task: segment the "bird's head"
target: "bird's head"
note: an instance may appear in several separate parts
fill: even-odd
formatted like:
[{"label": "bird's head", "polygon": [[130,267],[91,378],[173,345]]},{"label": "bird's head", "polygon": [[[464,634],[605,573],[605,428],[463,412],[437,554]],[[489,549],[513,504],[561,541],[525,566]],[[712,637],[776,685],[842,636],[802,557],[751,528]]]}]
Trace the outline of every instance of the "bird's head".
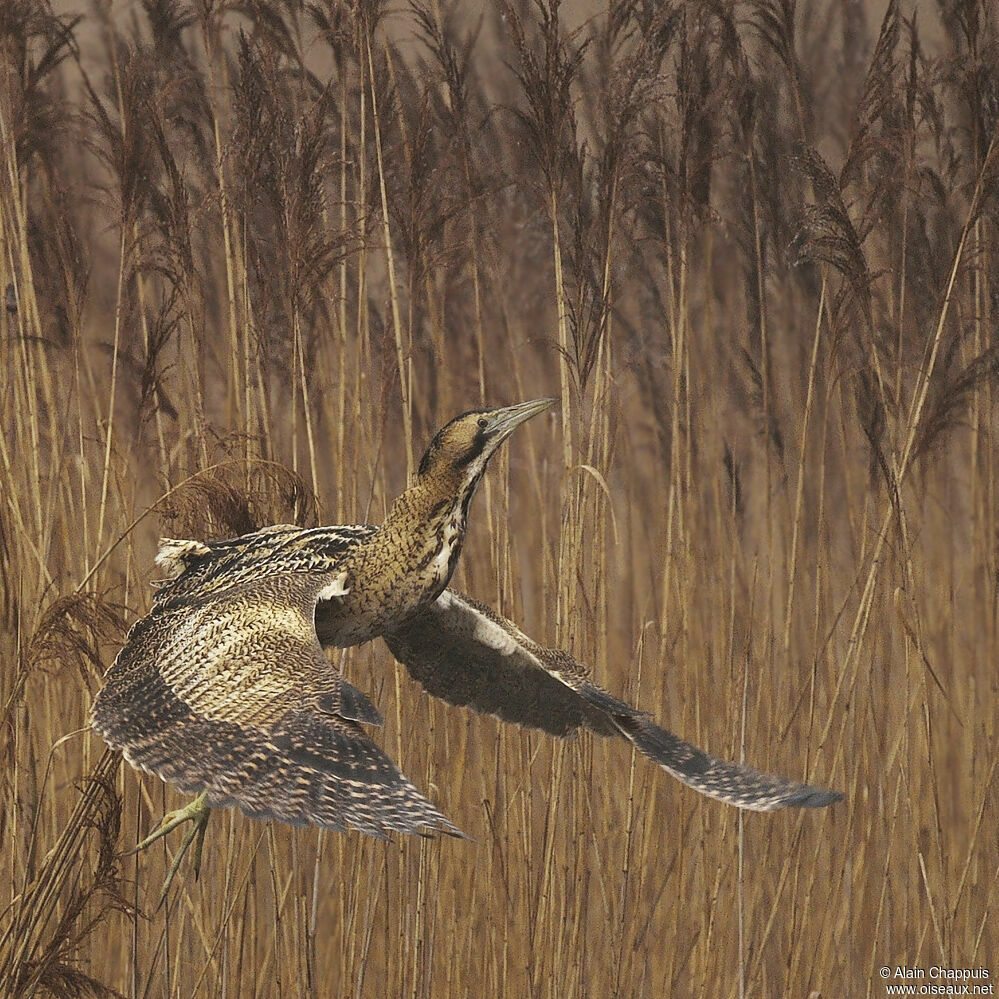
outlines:
[{"label": "bird's head", "polygon": [[418,473],[421,480],[432,476],[444,474],[451,478],[456,472],[467,485],[474,487],[490,458],[517,426],[551,406],[557,400],[544,398],[505,407],[468,411],[450,421],[435,436],[420,462]]}]

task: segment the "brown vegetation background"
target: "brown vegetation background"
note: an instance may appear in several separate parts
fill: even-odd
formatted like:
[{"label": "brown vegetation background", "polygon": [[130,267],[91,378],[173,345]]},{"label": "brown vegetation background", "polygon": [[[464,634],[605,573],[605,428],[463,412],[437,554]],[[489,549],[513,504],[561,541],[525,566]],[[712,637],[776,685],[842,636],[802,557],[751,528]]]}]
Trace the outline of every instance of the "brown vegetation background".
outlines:
[{"label": "brown vegetation background", "polygon": [[[864,5],[854,0],[528,2],[219,0],[65,3],[0,3],[0,500],[0,994],[170,996],[881,996],[881,965],[988,967],[999,978],[997,750],[997,157],[999,23],[989,0]],[[177,835],[139,858],[125,853],[181,797],[114,760],[85,728],[89,704],[132,619],[148,610],[157,536],[222,537],[274,522],[378,522],[438,425],[477,402],[503,403],[558,394],[561,408],[515,435],[477,498],[457,584],[590,663],[599,682],[713,753],[844,790],[846,800],[824,811],[742,815],[683,788],[626,747],[582,737],[562,744],[431,702],[378,644],[347,653],[344,667],[387,716],[377,740],[472,840],[375,840],[261,824],[229,811],[212,817],[200,881],[185,863],[167,907],[154,908]]]}]

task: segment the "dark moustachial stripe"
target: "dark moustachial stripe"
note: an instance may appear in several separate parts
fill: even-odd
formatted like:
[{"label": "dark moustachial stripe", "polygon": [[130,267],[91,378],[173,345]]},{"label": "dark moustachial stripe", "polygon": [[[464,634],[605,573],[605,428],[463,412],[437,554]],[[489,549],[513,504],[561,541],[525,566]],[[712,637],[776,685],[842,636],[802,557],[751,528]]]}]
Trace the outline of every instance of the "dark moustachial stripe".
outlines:
[{"label": "dark moustachial stripe", "polygon": [[475,460],[480,457],[484,450],[488,440],[486,433],[482,428],[478,428],[473,440],[470,448],[455,462],[457,469],[464,469]]}]

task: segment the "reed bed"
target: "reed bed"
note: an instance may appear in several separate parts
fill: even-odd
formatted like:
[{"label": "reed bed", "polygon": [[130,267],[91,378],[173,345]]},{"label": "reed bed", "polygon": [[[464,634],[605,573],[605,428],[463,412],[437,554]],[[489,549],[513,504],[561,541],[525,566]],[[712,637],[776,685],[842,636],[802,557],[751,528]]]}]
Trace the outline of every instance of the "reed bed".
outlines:
[{"label": "reed bed", "polygon": [[[898,2],[461,0],[4,2],[0,14],[0,604],[0,994],[14,996],[881,996],[881,966],[998,969],[997,414],[999,20],[989,0]],[[436,427],[463,408],[557,394],[561,407],[511,440],[475,505],[457,584],[590,663],[599,682],[712,752],[844,790],[845,801],[821,812],[742,815],[688,791],[621,745],[584,737],[561,743],[430,701],[378,645],[348,652],[343,667],[386,714],[379,742],[471,840],[381,841],[257,823],[228,811],[212,818],[200,881],[184,866],[168,905],[155,904],[177,837],[140,857],[126,853],[180,797],[120,764],[86,728],[88,706],[131,621],[148,609],[157,536],[220,538],[270,523],[379,522]]]}]

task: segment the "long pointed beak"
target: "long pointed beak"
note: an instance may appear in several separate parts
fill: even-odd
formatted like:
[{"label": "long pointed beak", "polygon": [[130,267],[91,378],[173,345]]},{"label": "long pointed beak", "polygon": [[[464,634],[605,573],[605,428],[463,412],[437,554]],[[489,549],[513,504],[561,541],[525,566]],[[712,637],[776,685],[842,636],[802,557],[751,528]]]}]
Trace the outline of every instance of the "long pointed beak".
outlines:
[{"label": "long pointed beak", "polygon": [[501,440],[505,439],[517,426],[552,406],[557,400],[553,398],[542,398],[495,410],[487,417],[490,421],[485,430],[489,437],[497,437]]}]

